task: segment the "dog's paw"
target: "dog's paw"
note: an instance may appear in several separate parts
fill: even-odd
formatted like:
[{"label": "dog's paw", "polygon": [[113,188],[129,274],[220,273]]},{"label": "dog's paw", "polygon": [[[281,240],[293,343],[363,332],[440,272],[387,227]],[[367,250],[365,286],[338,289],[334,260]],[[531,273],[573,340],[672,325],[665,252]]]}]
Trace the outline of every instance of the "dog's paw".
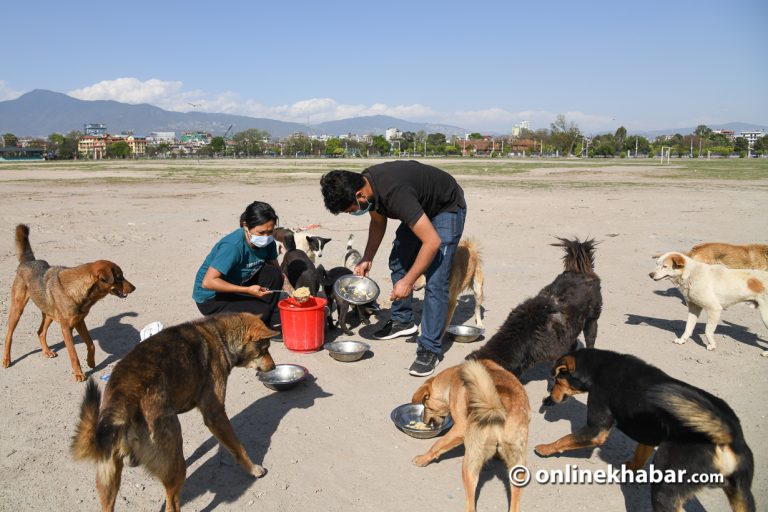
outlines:
[{"label": "dog's paw", "polygon": [[675,344],[680,344],[680,345],[684,344],[687,340],[686,338],[675,338],[674,341]]},{"label": "dog's paw", "polygon": [[762,357],[768,357],[768,350],[764,351],[761,354]]},{"label": "dog's paw", "polygon": [[541,444],[534,447],[534,451],[538,456],[546,457],[556,453],[556,450],[550,445],[545,444]]},{"label": "dog's paw", "polygon": [[43,356],[47,358],[56,358],[58,354],[50,350],[44,350],[43,352]]},{"label": "dog's paw", "polygon": [[84,382],[86,381],[86,377],[84,374],[80,373],[78,374],[74,374],[74,378],[76,382]]},{"label": "dog's paw", "polygon": [[714,351],[716,349],[716,345],[707,345],[706,348],[707,351]]},{"label": "dog's paw", "polygon": [[3,358],[2,363],[3,368],[8,368],[10,365],[10,358]]},{"label": "dog's paw", "polygon": [[95,360],[95,354],[88,354],[86,360],[86,362],[89,368],[95,368],[96,365]]},{"label": "dog's paw", "polygon": [[422,454],[413,458],[412,461],[413,464],[419,467],[423,467],[427,465],[431,462],[431,460],[426,454]]},{"label": "dog's paw", "polygon": [[261,466],[256,464],[254,464],[252,469],[250,473],[256,478],[260,478],[266,474],[266,470]]}]

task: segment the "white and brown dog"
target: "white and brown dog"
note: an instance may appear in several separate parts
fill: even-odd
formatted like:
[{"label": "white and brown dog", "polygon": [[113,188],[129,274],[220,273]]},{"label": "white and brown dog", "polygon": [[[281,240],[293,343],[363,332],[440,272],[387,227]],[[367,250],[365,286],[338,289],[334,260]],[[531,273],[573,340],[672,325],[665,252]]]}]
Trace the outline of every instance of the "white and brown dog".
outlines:
[{"label": "white and brown dog", "polygon": [[[722,311],[730,306],[739,303],[747,303],[756,307],[759,311],[764,324],[768,327],[768,272],[759,270],[739,269],[731,269],[721,265],[711,265],[699,262],[679,252],[670,252],[658,257],[656,269],[648,275],[657,281],[668,277],[677,287],[685,299],[689,311],[684,332],[680,337],[675,339],[675,343],[682,344],[686,342],[693,332],[697,320],[702,310],[707,311],[707,321],[705,329],[706,347],[710,351],[716,348],[714,333]],[[762,356],[768,356],[768,351],[763,351]]]}]

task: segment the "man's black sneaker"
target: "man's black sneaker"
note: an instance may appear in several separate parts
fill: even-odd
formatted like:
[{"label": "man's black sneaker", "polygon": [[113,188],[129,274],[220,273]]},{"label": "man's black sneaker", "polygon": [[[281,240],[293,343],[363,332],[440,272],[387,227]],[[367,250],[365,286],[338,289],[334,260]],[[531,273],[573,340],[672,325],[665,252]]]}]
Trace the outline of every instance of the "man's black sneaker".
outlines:
[{"label": "man's black sneaker", "polygon": [[439,356],[433,352],[425,351],[419,351],[415,360],[409,368],[409,374],[414,376],[423,377],[431,375],[439,362]]},{"label": "man's black sneaker", "polygon": [[392,320],[388,320],[382,327],[373,334],[376,339],[387,340],[402,336],[406,336],[415,333],[418,328],[413,322],[406,324],[398,322],[393,322]]}]

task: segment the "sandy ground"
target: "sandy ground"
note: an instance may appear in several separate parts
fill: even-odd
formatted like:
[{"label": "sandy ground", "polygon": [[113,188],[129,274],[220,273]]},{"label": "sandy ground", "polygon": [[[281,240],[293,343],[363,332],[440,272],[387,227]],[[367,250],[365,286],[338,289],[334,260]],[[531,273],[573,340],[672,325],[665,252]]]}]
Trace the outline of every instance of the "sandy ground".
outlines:
[{"label": "sandy ground", "polygon": [[[672,374],[724,398],[738,414],[755,456],[754,494],[761,510],[768,504],[768,455],[762,443],[766,433],[766,363],[759,353],[768,346],[768,334],[755,311],[742,305],[725,312],[717,331],[718,349],[708,353],[701,342],[703,323],[686,346],[671,343],[683,330],[686,309],[668,283],[649,279],[653,253],[686,249],[700,241],[765,242],[767,182],[682,181],[657,178],[652,164],[645,168],[582,169],[572,176],[553,166],[520,175],[485,178],[459,177],[470,205],[465,235],[476,238],[482,249],[486,276],[484,316],[489,335],[495,332],[512,307],[547,284],[561,271],[560,250],[549,245],[556,236],[592,236],[599,240],[595,266],[603,281],[604,306],[596,347],[634,354]],[[317,176],[301,169],[289,177],[247,172],[216,178],[210,163],[198,177],[134,170],[127,166],[95,173],[73,166],[65,170],[42,165],[0,170],[0,325],[6,330],[9,291],[17,263],[13,245],[14,225],[28,223],[36,257],[67,267],[102,258],[116,261],[138,290],[126,299],[107,297],[93,308],[87,321],[97,345],[97,367],[88,374],[99,379],[138,343],[140,328],[156,319],[169,326],[200,316],[190,297],[195,272],[214,242],[235,227],[242,208],[255,198],[272,202],[285,226],[322,225],[312,232],[333,238],[320,262],[329,267],[340,265],[348,233],[356,233],[358,249],[363,248],[368,220],[329,214],[322,205]],[[260,384],[252,371],[236,368],[229,380],[227,408],[236,431],[254,460],[269,470],[259,481],[246,477],[210,434],[196,411],[181,416],[188,469],[182,499],[185,510],[463,510],[464,496],[460,473],[463,449],[457,449],[425,469],[409,463],[434,441],[413,439],[398,431],[389,420],[390,410],[407,400],[422,381],[407,374],[416,347],[401,340],[371,341],[372,326],[362,326],[352,338],[370,342],[373,353],[357,363],[337,363],[324,352],[298,354],[275,342],[271,350],[276,362],[295,362],[310,368],[312,379],[295,390],[274,393]],[[94,466],[74,462],[67,451],[85,386],[74,382],[60,333],[54,324],[48,340],[62,358],[43,359],[35,333],[41,316],[30,303],[15,334],[12,367],[0,371],[3,410],[0,420],[0,510],[97,510]],[[595,470],[629,459],[635,444],[616,431],[604,447],[543,459],[532,453],[534,444],[552,441],[585,423],[585,397],[543,413],[537,407],[546,392],[545,367],[537,367],[527,374],[526,389],[533,407],[527,463],[533,471],[566,469],[568,464]],[[523,493],[523,510],[651,510],[648,485],[545,485],[533,483]],[[119,510],[161,510],[165,498],[161,484],[138,468],[126,468],[118,500]],[[479,510],[506,510],[509,489],[503,464],[494,460],[481,474],[478,503]],[[687,504],[687,512],[727,510],[723,492],[709,489]],[[392,224],[371,271],[387,295],[391,289],[385,262],[394,228]],[[449,345],[440,369],[459,362],[480,343]],[[453,323],[471,323],[473,298],[464,294]],[[84,346],[75,338],[84,367]],[[246,171],[255,164],[239,163]]]}]

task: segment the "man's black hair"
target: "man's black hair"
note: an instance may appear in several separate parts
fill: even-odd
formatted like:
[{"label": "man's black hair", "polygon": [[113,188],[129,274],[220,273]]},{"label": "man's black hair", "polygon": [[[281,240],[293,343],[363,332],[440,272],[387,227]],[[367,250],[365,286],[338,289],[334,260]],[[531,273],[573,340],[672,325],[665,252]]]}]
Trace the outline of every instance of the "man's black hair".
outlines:
[{"label": "man's black hair", "polygon": [[332,214],[336,215],[348,209],[356,200],[355,196],[356,192],[365,186],[365,181],[361,174],[355,172],[343,170],[334,170],[322,176],[320,181],[323,198],[326,207]]}]

